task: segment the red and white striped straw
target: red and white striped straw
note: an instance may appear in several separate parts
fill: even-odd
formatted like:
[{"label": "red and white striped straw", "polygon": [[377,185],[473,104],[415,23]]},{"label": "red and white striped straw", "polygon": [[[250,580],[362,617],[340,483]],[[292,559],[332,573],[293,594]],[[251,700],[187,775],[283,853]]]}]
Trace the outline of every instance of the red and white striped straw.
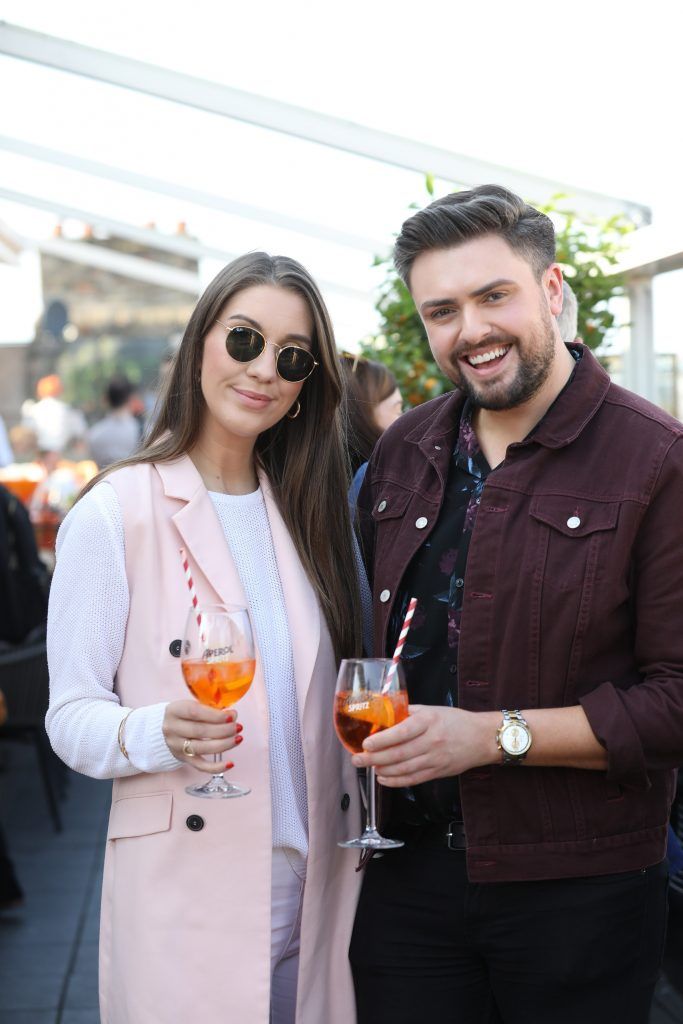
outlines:
[{"label": "red and white striped straw", "polygon": [[411,622],[417,605],[417,598],[413,596],[410,600],[406,614],[398,639],[397,645],[392,658],[393,662],[397,664],[399,661],[405,641],[409,631]]},{"label": "red and white striped straw", "polygon": [[[197,610],[199,605],[194,583],[190,569],[189,563],[185,549],[181,547],[180,554],[187,584],[190,593],[191,603],[194,609]],[[200,631],[200,637],[203,643],[203,635],[202,618],[201,614],[198,610],[196,616],[198,626]]]},{"label": "red and white striped straw", "polygon": [[382,688],[382,693],[386,693],[389,689],[399,661],[410,627],[411,623],[417,604],[417,597],[410,598],[408,608],[399,635],[397,645],[392,658],[393,664],[387,675],[386,681]]}]

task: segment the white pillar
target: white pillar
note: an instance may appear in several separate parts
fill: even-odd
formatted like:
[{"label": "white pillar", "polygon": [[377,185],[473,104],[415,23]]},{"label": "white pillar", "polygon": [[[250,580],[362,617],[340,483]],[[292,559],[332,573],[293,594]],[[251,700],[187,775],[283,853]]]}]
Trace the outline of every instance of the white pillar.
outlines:
[{"label": "white pillar", "polygon": [[628,279],[628,291],[631,313],[630,348],[625,359],[625,386],[636,393],[652,402],[656,402],[656,372],[653,330],[652,277],[648,275]]}]

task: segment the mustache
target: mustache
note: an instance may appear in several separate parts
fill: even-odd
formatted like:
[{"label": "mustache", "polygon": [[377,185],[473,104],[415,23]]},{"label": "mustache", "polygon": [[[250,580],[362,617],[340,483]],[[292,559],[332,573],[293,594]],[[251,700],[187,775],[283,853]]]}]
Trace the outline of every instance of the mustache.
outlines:
[{"label": "mustache", "polygon": [[512,345],[518,343],[519,339],[515,336],[502,332],[498,332],[488,336],[484,341],[476,345],[471,345],[465,342],[455,347],[450,354],[450,360],[455,365],[461,359],[489,350],[493,347],[497,347],[503,345]]}]

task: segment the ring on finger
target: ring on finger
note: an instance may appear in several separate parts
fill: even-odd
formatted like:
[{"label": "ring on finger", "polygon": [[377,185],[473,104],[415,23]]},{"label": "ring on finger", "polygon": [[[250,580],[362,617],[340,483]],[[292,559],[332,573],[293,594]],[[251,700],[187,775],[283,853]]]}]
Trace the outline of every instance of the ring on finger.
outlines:
[{"label": "ring on finger", "polygon": [[182,751],[186,756],[191,758],[195,756],[195,752],[190,739],[185,739],[183,743]]}]

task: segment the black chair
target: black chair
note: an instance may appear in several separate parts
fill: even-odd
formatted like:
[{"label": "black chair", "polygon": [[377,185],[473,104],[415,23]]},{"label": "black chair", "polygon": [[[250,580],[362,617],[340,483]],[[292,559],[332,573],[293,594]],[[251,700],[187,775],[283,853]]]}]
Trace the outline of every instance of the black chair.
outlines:
[{"label": "black chair", "polygon": [[6,725],[0,726],[0,740],[26,740],[33,743],[36,751],[49,810],[56,831],[62,831],[62,821],[59,806],[60,788],[62,792],[66,781],[65,770],[51,748],[45,729],[45,718],[49,696],[49,681],[45,642],[42,640],[12,648],[6,647],[0,651],[0,687],[6,699],[8,714]]}]

